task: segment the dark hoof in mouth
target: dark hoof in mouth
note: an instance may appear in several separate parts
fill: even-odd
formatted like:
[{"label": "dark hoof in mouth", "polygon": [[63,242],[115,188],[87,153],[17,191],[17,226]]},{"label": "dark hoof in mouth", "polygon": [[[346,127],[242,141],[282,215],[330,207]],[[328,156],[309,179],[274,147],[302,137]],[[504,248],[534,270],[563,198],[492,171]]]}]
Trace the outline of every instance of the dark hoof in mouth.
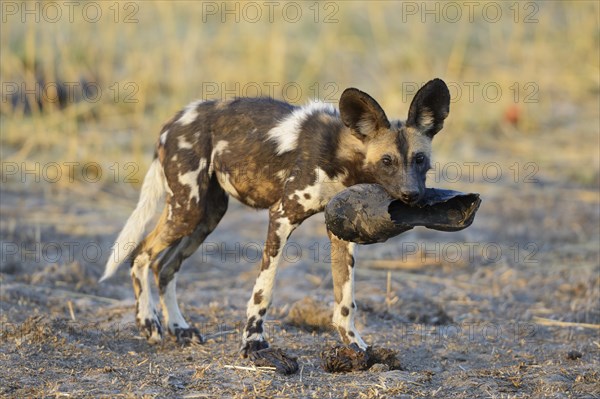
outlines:
[{"label": "dark hoof in mouth", "polygon": [[337,194],[328,204],[325,209],[325,217],[327,228],[338,237],[348,241],[364,244],[383,242],[392,237],[396,236],[417,226],[421,226],[431,229],[443,231],[456,231],[464,229],[471,225],[481,202],[478,193],[463,193],[449,190],[426,188],[423,198],[416,203],[410,205],[391,197],[383,187],[377,184],[360,184],[348,188]]}]

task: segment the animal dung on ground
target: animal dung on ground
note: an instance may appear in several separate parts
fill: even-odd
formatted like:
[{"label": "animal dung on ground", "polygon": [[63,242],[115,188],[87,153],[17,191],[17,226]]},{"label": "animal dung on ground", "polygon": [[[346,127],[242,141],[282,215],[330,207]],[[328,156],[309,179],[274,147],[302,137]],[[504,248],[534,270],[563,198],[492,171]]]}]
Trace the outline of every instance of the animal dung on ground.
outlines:
[{"label": "animal dung on ground", "polygon": [[471,225],[481,202],[479,194],[473,193],[464,193],[448,190],[430,188],[426,189],[423,199],[413,206],[392,198],[382,186],[375,184],[360,184],[348,188],[337,194],[327,205],[325,209],[325,218],[328,229],[341,239],[361,244],[371,244],[385,241],[417,226],[423,226],[430,229],[445,231],[459,231]]},{"label": "animal dung on ground", "polygon": [[297,358],[289,355],[279,348],[267,348],[257,351],[251,352],[249,355],[250,360],[258,367],[274,367],[278,373],[287,375],[296,373],[299,368]]},{"label": "animal dung on ground", "polygon": [[369,346],[366,351],[361,349],[355,344],[349,345],[337,345],[321,352],[322,367],[325,371],[333,373],[336,372],[346,372],[366,370],[371,369],[375,371],[402,370],[401,364],[397,356],[397,352],[386,348]]},{"label": "animal dung on ground", "polygon": [[580,359],[583,355],[582,353],[576,350],[571,350],[566,354],[567,359],[571,360],[575,360]]},{"label": "animal dung on ground", "polygon": [[368,346],[367,351],[369,369],[373,371],[373,367],[379,365],[383,365],[387,366],[388,370],[403,370],[400,361],[397,356],[397,352],[393,350],[381,347],[373,346]]},{"label": "animal dung on ground", "polygon": [[368,359],[367,352],[362,350],[355,344],[349,345],[337,345],[321,352],[322,366],[327,372],[346,372],[364,370],[368,369]]}]

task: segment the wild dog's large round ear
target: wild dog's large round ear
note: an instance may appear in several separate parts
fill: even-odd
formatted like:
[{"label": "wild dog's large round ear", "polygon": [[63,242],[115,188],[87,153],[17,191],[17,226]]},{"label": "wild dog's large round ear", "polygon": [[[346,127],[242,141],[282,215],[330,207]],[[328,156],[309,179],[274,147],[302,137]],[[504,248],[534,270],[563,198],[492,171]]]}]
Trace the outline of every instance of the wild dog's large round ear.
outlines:
[{"label": "wild dog's large round ear", "polygon": [[347,127],[351,128],[356,135],[360,138],[364,138],[371,135],[381,128],[390,128],[390,123],[380,105],[369,95],[355,88],[348,88],[342,93],[339,103],[340,115],[343,122]]},{"label": "wild dog's large round ear", "polygon": [[406,125],[417,129],[424,134],[431,138],[443,128],[444,121],[448,115],[450,103],[450,94],[447,86],[443,80],[436,78],[425,84],[417,93],[413,99],[410,106]]}]

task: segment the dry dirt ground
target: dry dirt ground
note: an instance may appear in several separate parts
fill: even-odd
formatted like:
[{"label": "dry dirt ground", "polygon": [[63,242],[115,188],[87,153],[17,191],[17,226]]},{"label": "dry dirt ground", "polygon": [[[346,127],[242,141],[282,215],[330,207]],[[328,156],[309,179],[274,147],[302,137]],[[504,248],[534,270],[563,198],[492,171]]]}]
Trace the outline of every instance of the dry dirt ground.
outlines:
[{"label": "dry dirt ground", "polygon": [[266,215],[232,202],[228,214],[206,244],[185,264],[178,283],[183,312],[209,339],[204,346],[179,347],[171,338],[157,346],[149,346],[138,334],[134,324],[134,299],[126,266],[109,282],[98,284],[110,245],[132,209],[137,195],[133,190],[115,193],[109,187],[57,188],[50,185],[3,186],[1,208],[2,266],[1,270],[0,397],[150,397],[249,397],[374,398],[378,397],[501,398],[519,397],[600,398],[599,206],[597,189],[541,181],[529,184],[477,184],[460,186],[482,194],[483,203],[472,227],[459,233],[444,233],[418,229],[377,245],[360,247],[357,256],[357,323],[367,343],[396,350],[404,370],[373,370],[343,374],[328,374],[321,368],[319,352],[338,343],[336,334],[329,330],[328,313],[333,301],[322,214],[314,217],[293,234],[279,275],[267,330],[271,343],[298,357],[300,372],[289,377],[254,367],[237,355],[247,299],[252,289],[266,229]]}]

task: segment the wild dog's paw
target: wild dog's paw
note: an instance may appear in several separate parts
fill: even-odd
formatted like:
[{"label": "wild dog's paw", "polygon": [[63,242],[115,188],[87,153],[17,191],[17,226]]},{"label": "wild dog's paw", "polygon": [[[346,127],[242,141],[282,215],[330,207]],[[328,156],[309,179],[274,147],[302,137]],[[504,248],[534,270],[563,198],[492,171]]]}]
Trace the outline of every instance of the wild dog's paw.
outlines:
[{"label": "wild dog's paw", "polygon": [[156,314],[154,317],[137,318],[137,323],[141,333],[146,339],[149,344],[153,345],[161,342],[163,337],[162,326]]},{"label": "wild dog's paw", "polygon": [[179,327],[175,327],[170,333],[176,338],[177,343],[182,345],[193,344],[203,344],[205,341],[204,337],[200,333],[199,329],[193,327],[183,328]]},{"label": "wild dog's paw", "polygon": [[299,368],[297,360],[297,357],[291,356],[286,353],[282,350],[278,348],[269,348],[249,353],[249,359],[253,362],[255,366],[262,367],[274,367],[276,371],[282,374],[287,375],[296,373]]},{"label": "wild dog's paw", "polygon": [[251,353],[259,351],[265,349],[269,348],[269,343],[264,340],[251,340],[244,342],[240,350],[240,354],[243,358],[247,358]]}]

